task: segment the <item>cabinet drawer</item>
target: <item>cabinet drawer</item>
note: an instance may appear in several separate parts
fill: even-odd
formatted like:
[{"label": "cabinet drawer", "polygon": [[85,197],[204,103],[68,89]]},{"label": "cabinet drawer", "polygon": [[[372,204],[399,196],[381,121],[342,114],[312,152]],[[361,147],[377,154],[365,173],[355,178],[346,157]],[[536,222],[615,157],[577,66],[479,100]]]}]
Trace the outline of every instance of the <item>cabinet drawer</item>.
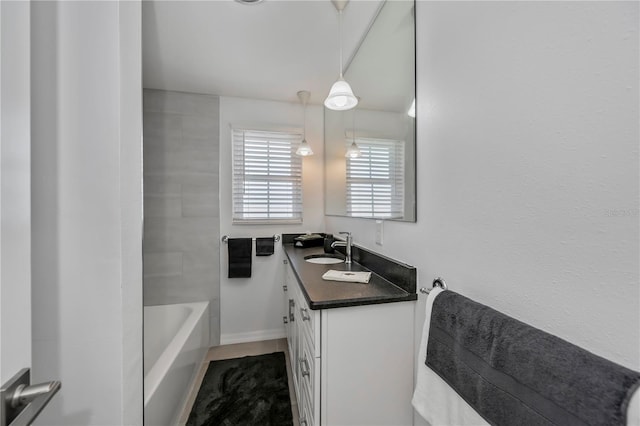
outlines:
[{"label": "cabinet drawer", "polygon": [[320,347],[319,343],[320,333],[319,334],[320,326],[320,312],[309,309],[306,300],[303,295],[299,291],[298,296],[296,312],[296,319],[298,322],[299,334],[305,336],[309,341],[311,354],[315,357],[319,357],[319,351]]},{"label": "cabinet drawer", "polygon": [[300,426],[315,426],[316,420],[313,414],[314,412],[310,401],[312,400],[311,395],[307,395],[306,392],[303,396],[302,401],[299,406],[300,420]]},{"label": "cabinet drawer", "polygon": [[297,316],[298,321],[299,319],[300,334],[304,335],[309,338],[312,348],[315,346],[315,342],[313,341],[313,337],[315,334],[315,325],[313,312],[308,309],[306,305],[298,305]]},{"label": "cabinet drawer", "polygon": [[301,323],[309,329],[312,335],[314,330],[316,326],[316,313],[310,309],[308,307],[306,300],[302,294],[299,294],[298,307],[298,313],[300,317]]},{"label": "cabinet drawer", "polygon": [[314,403],[315,399],[315,382],[320,379],[316,375],[316,361],[312,354],[308,339],[303,338],[301,341],[301,349],[299,365],[299,390],[301,398],[299,402],[301,411],[301,417],[306,420],[309,426],[316,424],[314,415],[315,411]]},{"label": "cabinet drawer", "polygon": [[304,337],[301,340],[301,348],[299,356],[299,371],[301,387],[305,387],[308,391],[308,395],[313,395],[314,383],[317,378],[315,376],[315,360],[311,346],[308,338]]}]

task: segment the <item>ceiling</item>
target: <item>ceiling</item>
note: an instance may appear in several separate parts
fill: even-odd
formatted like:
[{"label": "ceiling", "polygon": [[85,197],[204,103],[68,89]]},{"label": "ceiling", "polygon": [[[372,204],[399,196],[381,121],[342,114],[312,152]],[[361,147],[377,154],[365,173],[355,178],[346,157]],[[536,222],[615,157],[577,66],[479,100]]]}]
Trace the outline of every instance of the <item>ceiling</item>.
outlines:
[{"label": "ceiling", "polygon": [[[312,103],[321,104],[339,73],[339,45],[337,12],[330,0],[265,0],[260,3],[248,5],[232,0],[202,1],[177,1],[152,0],[143,2],[142,16],[143,70],[143,87],[149,88],[293,102],[298,102],[296,94],[298,90],[310,90]],[[343,12],[343,39],[345,64],[356,49],[381,4],[381,0],[352,0]]]},{"label": "ceiling", "polygon": [[365,39],[358,49],[356,56],[349,66],[345,73],[345,77],[352,87],[355,95],[363,97],[358,105],[362,108],[388,112],[407,113],[415,97],[415,46],[413,1],[388,1],[378,14]]}]

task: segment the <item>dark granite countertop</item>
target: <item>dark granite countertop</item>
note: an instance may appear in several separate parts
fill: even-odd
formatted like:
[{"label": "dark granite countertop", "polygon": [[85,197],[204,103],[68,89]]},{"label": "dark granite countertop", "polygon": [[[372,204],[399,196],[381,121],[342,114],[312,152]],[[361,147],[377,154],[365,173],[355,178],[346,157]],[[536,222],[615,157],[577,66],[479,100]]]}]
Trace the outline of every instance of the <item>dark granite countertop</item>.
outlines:
[{"label": "dark granite countertop", "polygon": [[369,284],[341,282],[323,280],[322,275],[329,270],[371,271],[354,261],[350,266],[343,263],[335,264],[314,264],[305,261],[304,257],[309,255],[324,254],[324,247],[297,248],[290,244],[283,244],[284,250],[301,287],[310,308],[314,310],[374,304],[417,300],[417,295],[406,291],[376,273],[372,272]]}]

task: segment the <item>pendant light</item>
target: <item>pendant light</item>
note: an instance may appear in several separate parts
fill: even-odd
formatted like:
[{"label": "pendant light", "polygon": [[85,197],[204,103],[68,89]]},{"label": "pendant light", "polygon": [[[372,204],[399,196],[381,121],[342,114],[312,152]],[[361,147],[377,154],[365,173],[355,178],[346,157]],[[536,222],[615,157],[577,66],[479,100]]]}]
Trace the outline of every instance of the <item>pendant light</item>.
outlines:
[{"label": "pendant light", "polygon": [[[356,133],[355,122],[355,114],[356,110],[353,108],[352,123],[352,143],[345,153],[345,157],[350,158],[357,158],[362,155],[360,150],[355,140]],[[357,101],[361,100],[358,96]]]},{"label": "pendant light", "polygon": [[345,157],[350,158],[357,158],[361,156],[362,155],[360,150],[354,139],[351,145],[347,150]]},{"label": "pendant light", "polygon": [[306,108],[308,101],[310,97],[310,91],[298,91],[297,95],[303,105],[304,114],[303,131],[303,139],[301,143],[296,152],[297,155],[302,156],[310,156],[314,154],[310,146],[306,140]]},{"label": "pendant light", "polygon": [[411,117],[414,118],[416,117],[416,112],[415,101],[415,97],[409,109],[407,114]]},{"label": "pendant light", "polygon": [[348,2],[348,0],[331,0],[338,12],[339,27],[340,63],[340,72],[338,80],[333,84],[327,97],[324,102],[324,104],[328,109],[341,111],[353,108],[357,105],[358,101],[353,92],[348,82],[344,80],[343,73],[342,31],[342,13]]}]

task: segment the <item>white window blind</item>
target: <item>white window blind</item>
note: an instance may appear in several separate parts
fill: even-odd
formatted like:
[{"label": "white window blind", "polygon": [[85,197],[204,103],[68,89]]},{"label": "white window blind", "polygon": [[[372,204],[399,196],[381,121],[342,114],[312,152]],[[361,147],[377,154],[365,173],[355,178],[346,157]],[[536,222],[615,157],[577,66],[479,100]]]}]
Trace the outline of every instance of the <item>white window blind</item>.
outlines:
[{"label": "white window blind", "polygon": [[398,218],[404,217],[404,142],[393,140],[362,138],[356,140],[362,156],[347,159],[347,215],[355,217]]},{"label": "white window blind", "polygon": [[301,134],[233,129],[232,133],[233,141],[233,223],[302,223],[302,160],[295,152],[301,141]]}]

